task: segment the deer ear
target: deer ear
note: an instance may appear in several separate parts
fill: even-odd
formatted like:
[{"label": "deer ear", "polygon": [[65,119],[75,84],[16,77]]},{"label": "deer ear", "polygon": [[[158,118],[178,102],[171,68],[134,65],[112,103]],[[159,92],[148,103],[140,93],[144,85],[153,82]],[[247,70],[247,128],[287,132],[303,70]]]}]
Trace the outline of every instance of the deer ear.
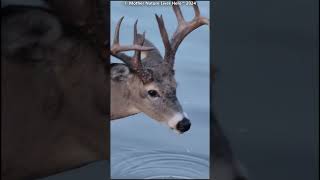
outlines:
[{"label": "deer ear", "polygon": [[111,79],[114,81],[124,81],[128,79],[131,73],[129,67],[124,64],[117,63],[113,63],[112,65],[111,63]]},{"label": "deer ear", "polygon": [[[145,38],[143,46],[149,47],[153,47],[154,49],[150,51],[145,51],[141,52],[141,58],[143,59],[152,57],[153,58],[159,58],[163,59],[162,58],[160,51],[157,48],[152,42]],[[140,34],[138,34],[138,38],[142,38],[144,37]]]}]

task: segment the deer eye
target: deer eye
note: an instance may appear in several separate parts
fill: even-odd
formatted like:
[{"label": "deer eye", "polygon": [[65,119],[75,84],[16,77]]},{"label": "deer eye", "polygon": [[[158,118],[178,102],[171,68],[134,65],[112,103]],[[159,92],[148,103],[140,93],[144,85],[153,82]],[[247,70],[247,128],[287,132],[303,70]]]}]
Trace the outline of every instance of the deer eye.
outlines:
[{"label": "deer eye", "polygon": [[156,90],[149,90],[148,93],[151,97],[159,97],[160,96]]}]

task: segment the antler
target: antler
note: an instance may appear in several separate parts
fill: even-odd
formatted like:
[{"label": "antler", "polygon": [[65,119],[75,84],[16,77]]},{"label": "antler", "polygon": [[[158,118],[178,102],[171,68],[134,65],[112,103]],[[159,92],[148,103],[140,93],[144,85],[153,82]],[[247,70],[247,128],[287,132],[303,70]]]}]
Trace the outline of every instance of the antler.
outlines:
[{"label": "antler", "polygon": [[169,40],[162,16],[161,14],[160,18],[157,14],[155,15],[158,23],[159,28],[163,43],[164,43],[165,51],[164,61],[168,63],[171,68],[173,68],[174,64],[175,55],[179,46],[185,37],[191,32],[201,26],[207,24],[208,26],[209,22],[209,19],[204,17],[200,15],[200,11],[198,6],[196,2],[194,1],[193,7],[194,9],[195,15],[192,21],[185,21],[180,8],[179,5],[174,5],[173,3],[173,9],[178,21],[178,25],[177,28],[170,41]]},{"label": "antler", "polygon": [[[112,55],[123,61],[124,63],[128,65],[131,70],[135,71],[142,81],[145,84],[153,80],[152,76],[152,72],[144,69],[142,64],[141,61],[141,51],[149,51],[155,49],[152,47],[144,47],[143,45],[145,38],[145,31],[141,37],[140,38],[137,32],[137,26],[138,20],[135,22],[134,27],[134,38],[133,45],[129,45],[121,46],[119,42],[119,34],[121,23],[124,17],[121,17],[117,24],[115,29],[115,33],[112,47],[111,48],[111,55]],[[135,52],[133,56],[131,57],[121,52],[127,51],[131,51],[129,50],[134,50]]]}]

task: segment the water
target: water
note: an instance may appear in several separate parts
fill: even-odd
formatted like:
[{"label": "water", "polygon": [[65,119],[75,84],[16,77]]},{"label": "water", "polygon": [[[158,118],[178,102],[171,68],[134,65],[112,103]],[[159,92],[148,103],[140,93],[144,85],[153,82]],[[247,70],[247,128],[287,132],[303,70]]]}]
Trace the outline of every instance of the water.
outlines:
[{"label": "water", "polygon": [[153,179],[166,178],[170,179],[174,178],[181,179],[208,178],[205,174],[209,164],[208,165],[207,157],[200,154],[199,155],[186,153],[177,152],[149,150],[150,151],[141,150],[137,150],[129,148],[124,148],[121,150],[122,154],[117,153],[112,160],[116,162],[112,164],[113,173],[122,178],[127,178],[129,179],[134,178]]},{"label": "water", "polygon": [[[161,124],[141,113],[137,115],[114,121],[111,124],[111,177],[114,179],[209,179],[209,71],[209,30],[208,26],[203,26],[191,33],[182,43],[177,53],[175,66],[176,72],[176,79],[178,82],[177,94],[180,102],[192,122],[191,130],[181,135],[177,134],[165,126]],[[111,17],[112,35],[116,23],[121,16],[125,16],[121,29],[120,40],[122,44],[131,44],[133,36],[133,25],[136,19],[139,19],[138,28],[138,32],[146,31],[146,37],[150,40],[163,52],[163,47],[161,39],[154,14],[162,14],[169,34],[174,32],[176,25],[176,20],[171,7],[165,6],[126,6],[121,2],[111,2]],[[199,7],[202,15],[209,17],[209,2],[199,2]],[[193,17],[193,8],[184,6],[182,9],[185,18],[189,20]],[[117,61],[113,58],[113,62]]]}]

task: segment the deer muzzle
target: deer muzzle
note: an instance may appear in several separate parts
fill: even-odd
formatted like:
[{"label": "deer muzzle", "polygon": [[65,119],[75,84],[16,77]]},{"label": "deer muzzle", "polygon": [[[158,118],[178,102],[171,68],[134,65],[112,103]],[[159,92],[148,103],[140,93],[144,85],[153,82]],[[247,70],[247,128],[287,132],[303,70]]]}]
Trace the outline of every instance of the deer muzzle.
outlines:
[{"label": "deer muzzle", "polygon": [[177,133],[181,134],[189,130],[191,126],[191,122],[187,117],[186,113],[178,113],[174,115],[168,122],[168,124],[170,128],[175,130]]}]

